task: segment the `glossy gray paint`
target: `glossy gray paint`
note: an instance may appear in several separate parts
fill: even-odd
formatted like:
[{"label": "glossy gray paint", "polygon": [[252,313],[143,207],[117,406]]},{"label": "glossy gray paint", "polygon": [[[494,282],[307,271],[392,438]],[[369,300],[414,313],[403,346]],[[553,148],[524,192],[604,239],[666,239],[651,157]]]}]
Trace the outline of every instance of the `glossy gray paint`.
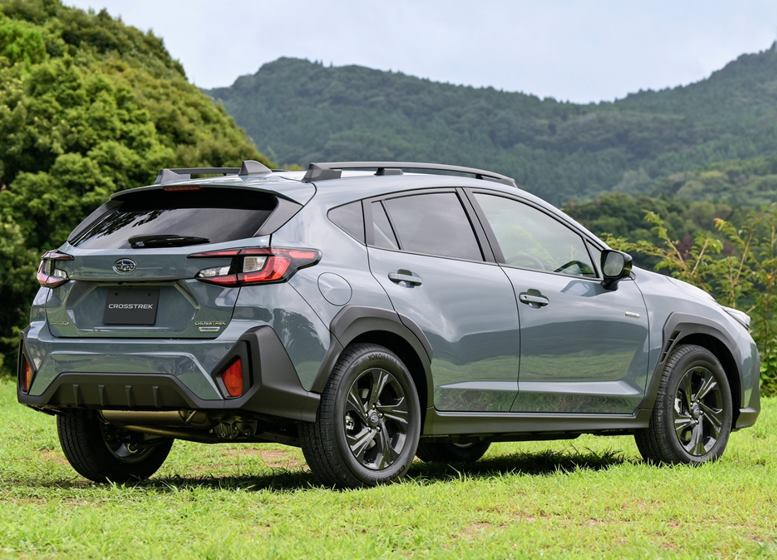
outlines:
[{"label": "glossy gray paint", "polygon": [[[760,409],[759,376],[759,357],[757,348],[748,331],[721,308],[709,294],[687,283],[635,267],[633,275],[643,295],[649,315],[650,329],[650,340],[649,363],[651,378],[648,382],[648,387],[654,386],[657,366],[668,339],[672,334],[676,316],[681,318],[681,334],[686,336],[698,333],[710,335],[723,343],[732,356],[736,371],[726,371],[729,375],[739,380],[740,387],[739,396],[740,408]],[[644,406],[652,406],[653,392],[649,391]],[[682,342],[680,337],[675,343]]]},{"label": "glossy gray paint", "polygon": [[[509,411],[517,393],[518,365],[518,317],[510,284],[499,266],[489,263],[467,261],[370,248],[370,268],[399,313],[413,321],[423,332],[431,344],[434,404],[438,410]],[[399,270],[407,270],[418,276],[423,283],[415,287],[392,281],[388,275]]]},{"label": "glossy gray paint", "polygon": [[649,345],[647,312],[641,293],[633,280],[620,281],[617,290],[608,290],[602,287],[600,280],[504,267],[518,294],[534,290],[550,300],[547,305],[537,308],[518,302],[521,321],[521,360],[518,397],[511,410],[520,412],[632,413],[644,397],[648,370],[648,351]]},{"label": "glossy gray paint", "polygon": [[[537,279],[538,273],[487,264],[367,248],[328,220],[326,211],[343,203],[395,193],[437,188],[474,188],[516,196],[546,210],[602,249],[607,246],[560,211],[522,190],[492,182],[460,177],[413,174],[386,176],[358,173],[317,184],[300,183],[302,172],[285,172],[262,178],[224,177],[180,183],[273,191],[305,207],[269,236],[227,243],[229,247],[263,245],[319,248],[323,254],[318,265],[298,271],[288,283],[227,290],[193,281],[194,273],[210,263],[185,259],[193,248],[91,253],[64,244],[60,249],[76,256],[76,261],[62,263],[75,277],[92,284],[76,294],[68,284],[53,290],[41,289],[33,302],[30,325],[25,336],[25,350],[38,371],[31,393],[38,396],[62,372],[163,373],[176,376],[199,399],[222,399],[210,373],[238,339],[252,328],[268,324],[277,334],[305,391],[321,392],[327,374],[345,344],[369,327],[400,334],[420,357],[430,397],[425,433],[520,433],[537,430],[590,431],[630,429],[641,426],[651,405],[672,315],[683,314],[683,336],[705,327],[730,350],[740,388],[739,401],[751,423],[758,412],[758,355],[748,332],[700,290],[639,268],[613,292],[604,291],[596,281],[571,278]],[[99,325],[93,307],[101,308],[99,289],[124,282],[105,265],[120,257],[138,257],[135,281],[165,283],[173,312],[163,315],[155,330],[111,329]],[[552,293],[553,309],[523,309],[514,294],[530,284],[542,284],[541,291]],[[426,290],[402,287],[388,280],[388,273],[401,267],[421,274]],[[195,318],[221,324],[218,333],[195,330]],[[625,311],[641,314],[638,321],[626,320]],[[575,365],[557,369],[556,359]],[[364,320],[365,313],[381,317],[372,321]],[[349,329],[348,320],[363,326]],[[196,250],[219,248],[212,244]]]}]

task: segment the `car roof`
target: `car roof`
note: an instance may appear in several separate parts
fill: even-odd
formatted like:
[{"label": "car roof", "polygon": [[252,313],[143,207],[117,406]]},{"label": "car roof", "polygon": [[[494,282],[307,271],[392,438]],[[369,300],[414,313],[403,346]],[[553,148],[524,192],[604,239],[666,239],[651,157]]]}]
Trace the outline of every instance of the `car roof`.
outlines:
[{"label": "car roof", "polygon": [[112,197],[121,197],[128,193],[159,189],[178,190],[185,190],[189,187],[200,186],[244,188],[272,192],[301,203],[307,202],[314,192],[318,192],[319,196],[335,203],[342,203],[392,192],[408,191],[423,188],[446,187],[473,187],[492,188],[511,194],[519,193],[523,196],[544,204],[540,199],[521,189],[492,181],[452,175],[421,173],[405,173],[401,175],[387,175],[377,176],[374,172],[354,171],[344,171],[341,178],[307,182],[302,182],[306,171],[293,171],[279,170],[266,175],[230,175],[202,178],[188,178],[119,191]]},{"label": "car roof", "polygon": [[521,188],[491,180],[447,174],[419,173],[410,172],[397,175],[378,175],[370,171],[343,171],[340,178],[309,182],[302,181],[306,172],[302,170],[278,170],[266,175],[229,175],[196,179],[187,179],[135,188],[117,192],[111,198],[120,197],[130,193],[148,190],[171,189],[185,189],[192,186],[237,188],[272,193],[304,205],[315,196],[317,203],[329,208],[358,200],[396,193],[409,192],[421,189],[466,187],[482,189],[517,197],[532,203],[568,223],[606,247],[599,238],[572,218],[549,203]]},{"label": "car roof", "polygon": [[317,187],[316,200],[321,204],[332,207],[358,200],[397,193],[409,192],[421,189],[466,187],[491,191],[495,193],[501,193],[527,201],[566,222],[603,246],[608,247],[597,236],[564,212],[544,200],[521,188],[490,180],[448,175],[417,173],[407,173],[400,175],[391,175],[377,176],[373,173],[357,172],[344,172],[341,178],[328,180],[315,183]]}]

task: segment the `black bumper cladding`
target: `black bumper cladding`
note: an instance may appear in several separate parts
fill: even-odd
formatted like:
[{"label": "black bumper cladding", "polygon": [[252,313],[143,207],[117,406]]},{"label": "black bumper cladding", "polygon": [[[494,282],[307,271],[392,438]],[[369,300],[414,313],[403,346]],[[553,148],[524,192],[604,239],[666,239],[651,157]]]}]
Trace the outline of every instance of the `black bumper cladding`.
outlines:
[{"label": "black bumper cladding", "polygon": [[315,422],[320,395],[306,390],[301,385],[295,369],[283,345],[271,327],[263,326],[252,329],[243,335],[214,370],[213,376],[238,355],[244,364],[247,392],[239,398],[226,398],[222,400],[203,400],[195,395],[173,375],[166,374],[65,373],[60,374],[40,396],[29,395],[18,389],[17,394],[19,402],[35,408],[51,409],[84,408],[126,410],[168,410],[189,409],[193,410],[247,412],[273,417],[306,422]]}]

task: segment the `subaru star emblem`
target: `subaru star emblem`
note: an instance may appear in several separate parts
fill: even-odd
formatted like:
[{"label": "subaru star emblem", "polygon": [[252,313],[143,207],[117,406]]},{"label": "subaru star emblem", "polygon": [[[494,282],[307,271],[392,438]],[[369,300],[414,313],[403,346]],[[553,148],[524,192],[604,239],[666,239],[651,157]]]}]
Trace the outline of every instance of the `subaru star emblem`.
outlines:
[{"label": "subaru star emblem", "polygon": [[114,271],[118,273],[127,273],[133,271],[136,267],[136,263],[132,260],[127,258],[123,258],[116,261],[113,266]]}]

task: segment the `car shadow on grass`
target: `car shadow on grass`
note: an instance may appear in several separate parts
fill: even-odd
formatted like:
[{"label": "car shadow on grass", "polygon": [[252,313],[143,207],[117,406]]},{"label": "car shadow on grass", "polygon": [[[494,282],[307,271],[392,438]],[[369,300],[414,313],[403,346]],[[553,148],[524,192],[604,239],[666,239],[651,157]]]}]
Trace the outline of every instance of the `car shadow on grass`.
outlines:
[{"label": "car shadow on grass", "polygon": [[[595,471],[609,468],[626,462],[619,451],[596,452],[588,450],[569,452],[548,451],[537,453],[519,453],[487,457],[474,463],[462,464],[427,464],[415,461],[403,483],[423,485],[462,479],[473,480],[507,476],[562,476],[568,473],[581,470]],[[301,490],[321,488],[307,469],[303,470],[275,469],[270,473],[253,476],[249,475],[220,477],[216,475],[201,477],[156,477],[137,485],[162,491],[169,490],[174,491],[198,488],[225,490],[289,492]]]},{"label": "car shadow on grass", "polygon": [[[537,453],[518,453],[489,456],[474,463],[428,464],[415,460],[407,475],[400,484],[415,484],[420,486],[459,480],[474,480],[510,476],[522,477],[563,476],[576,471],[599,471],[627,462],[619,451],[608,450],[597,452],[590,450],[555,451],[549,450]],[[231,491],[266,491],[282,493],[326,488],[316,482],[310,471],[302,466],[298,469],[274,468],[268,472],[255,475],[219,476],[217,472],[201,476],[156,476],[148,480],[124,485],[156,492],[175,492],[200,489]],[[77,478],[73,480],[40,481],[29,485],[37,488],[46,487],[62,489],[84,489],[95,486],[83,479]],[[24,484],[20,480],[17,485]]]}]

